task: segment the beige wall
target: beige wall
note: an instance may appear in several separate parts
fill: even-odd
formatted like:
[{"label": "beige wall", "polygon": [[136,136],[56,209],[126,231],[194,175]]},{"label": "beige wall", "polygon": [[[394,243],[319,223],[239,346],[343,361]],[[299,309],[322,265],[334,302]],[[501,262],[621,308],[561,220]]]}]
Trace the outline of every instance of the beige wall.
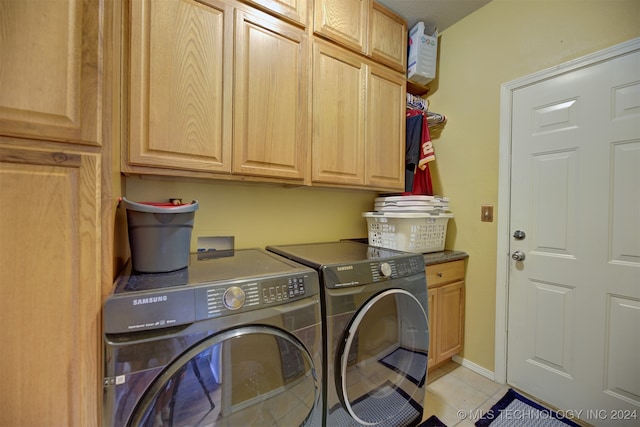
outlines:
[{"label": "beige wall", "polygon": [[[433,82],[430,99],[433,110],[447,115],[449,120],[444,129],[433,134],[437,160],[433,166],[434,184],[438,193],[450,197],[455,219],[449,222],[447,248],[469,252],[465,349],[464,358],[493,371],[494,367],[494,329],[495,307],[496,223],[480,223],[480,204],[497,205],[499,98],[501,84],[640,35],[640,1],[601,0],[597,1],[552,0],[542,1],[493,0],[493,2],[443,32],[440,39],[438,79]],[[305,188],[285,188],[281,186],[220,182],[192,182],[132,178],[126,178],[124,194],[133,201],[165,199],[169,197],[200,200],[201,208],[196,214],[193,237],[204,235],[235,235],[237,248],[262,247],[268,244],[326,241],[367,235],[366,222],[360,215],[371,208],[376,194],[372,192]]]},{"label": "beige wall", "polygon": [[126,197],[133,201],[165,200],[171,197],[181,198],[185,201],[198,200],[200,207],[196,213],[192,241],[192,250],[196,249],[196,236],[235,236],[235,248],[265,247],[270,244],[277,244],[319,242],[367,236],[367,224],[361,213],[372,209],[376,193],[368,191],[340,190],[295,187],[291,188],[276,185],[226,182],[193,182],[170,179],[155,180],[146,178],[130,177],[126,181]]},{"label": "beige wall", "polygon": [[500,90],[502,84],[636,37],[640,36],[640,1],[598,0],[494,0],[489,4],[442,32],[440,37],[438,79],[433,82],[429,97],[432,110],[446,114],[449,121],[434,141],[436,156],[435,170],[437,191],[451,198],[455,220],[446,244],[448,248],[463,250],[469,253],[467,276],[465,343],[464,358],[489,370],[494,371],[495,284],[496,280],[497,222],[487,223],[480,222],[480,206],[487,203],[497,207],[498,184]]}]

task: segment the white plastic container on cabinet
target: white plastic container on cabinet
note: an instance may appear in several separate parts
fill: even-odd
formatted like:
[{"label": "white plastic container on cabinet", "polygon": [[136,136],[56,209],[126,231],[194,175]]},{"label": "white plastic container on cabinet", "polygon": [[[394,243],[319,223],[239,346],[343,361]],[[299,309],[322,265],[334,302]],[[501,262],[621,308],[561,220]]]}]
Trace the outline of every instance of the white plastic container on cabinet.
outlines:
[{"label": "white plastic container on cabinet", "polygon": [[407,77],[410,80],[421,85],[425,85],[435,78],[436,74],[437,52],[437,31],[431,36],[425,34],[425,26],[423,22],[418,22],[409,32],[409,45]]}]

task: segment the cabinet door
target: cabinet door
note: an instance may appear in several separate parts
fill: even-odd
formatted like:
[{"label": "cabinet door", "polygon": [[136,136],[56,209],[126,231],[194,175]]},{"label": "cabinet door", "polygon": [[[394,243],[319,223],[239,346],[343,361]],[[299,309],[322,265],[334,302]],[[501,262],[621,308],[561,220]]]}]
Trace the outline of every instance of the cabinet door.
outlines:
[{"label": "cabinet door", "polygon": [[315,0],[314,13],[314,32],[322,35],[351,49],[366,54],[367,31],[369,10],[369,0]]},{"label": "cabinet door", "polygon": [[260,6],[284,18],[292,21],[306,27],[308,23],[308,17],[309,15],[308,10],[310,3],[314,0],[243,0],[249,3]]},{"label": "cabinet door", "polygon": [[103,80],[101,75],[99,42],[101,27],[98,20],[104,5],[103,1],[80,0],[50,1],[28,1],[0,0],[0,12],[2,32],[0,46],[0,128],[3,135],[24,137],[93,145],[101,145],[99,94]]},{"label": "cabinet door", "polygon": [[98,424],[99,383],[101,242],[100,195],[100,154],[79,154],[11,148],[6,145],[10,140],[0,140],[0,185],[4,202],[0,208],[0,311],[2,315],[0,367],[2,374],[0,426],[35,426],[52,423],[67,426],[94,426]]},{"label": "cabinet door", "polygon": [[403,73],[406,73],[407,47],[408,34],[407,31],[407,24],[404,19],[378,3],[374,1],[371,7],[369,38],[369,48],[368,52],[370,57]]},{"label": "cabinet door", "polygon": [[455,282],[438,288],[438,313],[439,317],[438,322],[439,331],[437,343],[436,363],[452,356],[459,352],[462,348],[463,342],[464,285],[464,282]]},{"label": "cabinet door", "polygon": [[235,57],[236,62],[235,77],[235,107],[233,173],[283,178],[304,179],[308,171],[309,121],[309,68],[308,37],[303,31],[283,23],[260,18],[248,13],[237,11],[236,24]]},{"label": "cabinet door", "polygon": [[368,82],[365,141],[367,145],[366,150],[366,166],[365,170],[366,182],[368,186],[381,189],[403,191],[404,187],[405,151],[405,138],[406,126],[405,109],[406,101],[405,88],[406,80],[404,76],[379,66],[371,66],[368,78]]},{"label": "cabinet door", "polygon": [[231,51],[225,59],[225,41],[232,38],[225,27],[231,31],[232,19],[228,6],[215,0],[208,0],[206,5],[192,0],[166,0],[160,1],[136,0],[131,2],[130,112],[128,162],[137,165],[212,172],[229,172],[231,168],[231,108],[232,86],[230,78]]},{"label": "cabinet door", "polygon": [[365,146],[364,135],[365,92],[367,67],[357,55],[340,48],[315,40],[313,52],[313,118],[312,153],[312,181],[322,183],[364,185]]}]

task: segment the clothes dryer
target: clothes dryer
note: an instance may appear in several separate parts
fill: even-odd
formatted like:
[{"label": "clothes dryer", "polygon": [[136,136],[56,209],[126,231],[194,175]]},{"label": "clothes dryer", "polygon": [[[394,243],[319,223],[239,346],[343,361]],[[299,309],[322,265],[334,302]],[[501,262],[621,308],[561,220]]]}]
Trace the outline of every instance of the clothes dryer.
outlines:
[{"label": "clothes dryer", "polygon": [[323,412],[321,394],[321,322],[318,275],[314,270],[260,249],[230,251],[222,257],[212,257],[209,253],[191,255],[188,267],[171,273],[145,274],[127,271],[117,280],[114,292],[105,302],[103,313],[104,343],[104,426],[291,426],[321,426]]},{"label": "clothes dryer", "polygon": [[425,397],[429,340],[428,313],[428,301],[424,260],[422,255],[389,250],[348,241],[296,245],[268,246],[269,250],[315,269],[319,274],[322,291],[324,362],[324,378],[323,385],[325,405],[324,426],[415,426],[421,422]]}]

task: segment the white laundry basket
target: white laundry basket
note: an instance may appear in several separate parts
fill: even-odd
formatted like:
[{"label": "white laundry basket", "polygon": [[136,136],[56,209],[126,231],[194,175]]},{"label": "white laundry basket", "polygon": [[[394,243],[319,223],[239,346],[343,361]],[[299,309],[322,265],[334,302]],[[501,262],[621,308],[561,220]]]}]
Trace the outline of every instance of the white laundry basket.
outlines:
[{"label": "white laundry basket", "polygon": [[401,212],[366,212],[361,215],[366,218],[368,225],[368,245],[416,253],[425,253],[436,252],[444,250],[444,244],[446,236],[448,221],[455,216],[450,213],[436,213],[438,214]]}]

